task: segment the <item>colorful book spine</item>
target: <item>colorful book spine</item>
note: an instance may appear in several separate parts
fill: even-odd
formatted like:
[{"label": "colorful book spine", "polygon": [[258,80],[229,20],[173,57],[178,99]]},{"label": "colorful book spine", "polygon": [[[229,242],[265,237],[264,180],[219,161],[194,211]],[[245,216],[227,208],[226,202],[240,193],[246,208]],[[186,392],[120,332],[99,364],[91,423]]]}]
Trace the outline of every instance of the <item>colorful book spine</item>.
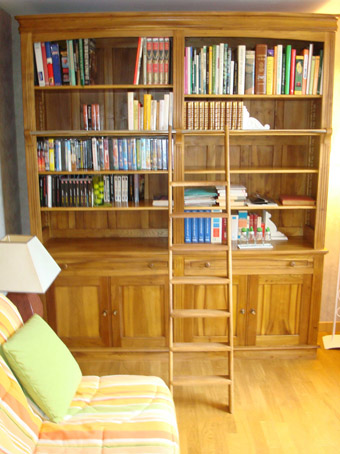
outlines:
[{"label": "colorful book spine", "polygon": [[255,94],[266,94],[267,84],[267,45],[265,44],[257,44],[255,50]]},{"label": "colorful book spine", "polygon": [[290,78],[290,83],[289,94],[292,95],[294,94],[295,84],[295,69],[296,53],[296,49],[292,49],[291,54],[291,59]]},{"label": "colorful book spine", "polygon": [[51,43],[49,42],[45,42],[46,58],[47,63],[48,79],[50,87],[55,85],[53,71],[53,64],[51,50]]},{"label": "colorful book spine", "polygon": [[41,44],[40,42],[35,42],[34,45],[34,49],[36,65],[39,86],[43,87],[46,86],[45,79],[43,63],[42,55]]},{"label": "colorful book spine", "polygon": [[239,45],[237,51],[238,49],[238,63],[237,67],[238,75],[237,94],[242,95],[245,93],[245,66],[246,50],[246,46],[244,45]]},{"label": "colorful book spine", "polygon": [[267,60],[267,79],[266,90],[266,94],[271,95],[273,94],[273,87],[274,67],[274,50],[272,49],[268,49]]},{"label": "colorful book spine", "polygon": [[302,95],[303,74],[303,63],[304,57],[302,56],[296,56],[295,61],[295,77],[294,94],[297,95]]},{"label": "colorful book spine", "polygon": [[52,62],[53,69],[54,83],[57,86],[63,85],[62,84],[61,68],[60,63],[59,44],[57,43],[50,43]]},{"label": "colorful book spine", "polygon": [[247,50],[246,52],[245,61],[245,94],[255,94],[255,51],[251,50]]}]

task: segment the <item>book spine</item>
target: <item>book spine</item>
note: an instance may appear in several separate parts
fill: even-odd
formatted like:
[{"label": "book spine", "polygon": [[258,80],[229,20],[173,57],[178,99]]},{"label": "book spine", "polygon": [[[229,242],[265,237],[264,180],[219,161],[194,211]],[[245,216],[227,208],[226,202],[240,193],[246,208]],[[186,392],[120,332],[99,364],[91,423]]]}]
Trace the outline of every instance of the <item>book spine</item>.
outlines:
[{"label": "book spine", "polygon": [[73,44],[73,40],[67,40],[67,48],[69,67],[70,85],[74,86],[76,85],[75,68],[74,55]]},{"label": "book spine", "polygon": [[291,63],[291,59],[292,49],[291,45],[287,45],[286,48],[286,65],[285,84],[285,93],[286,95],[290,94],[290,83]]},{"label": "book spine", "polygon": [[152,45],[152,60],[153,80],[153,84],[159,84],[159,38],[153,38]]},{"label": "book spine", "polygon": [[315,64],[313,81],[313,85],[312,94],[315,95],[317,94],[318,80],[319,71],[320,61],[320,56],[315,56]]},{"label": "book spine", "polygon": [[46,56],[47,65],[48,75],[49,86],[53,86],[55,85],[53,71],[53,64],[51,50],[51,43],[49,42],[45,42]]},{"label": "book spine", "polygon": [[309,95],[311,94],[310,89],[310,83],[312,66],[313,50],[313,46],[312,42],[309,46],[308,53],[308,64],[307,79],[306,90],[306,94]]},{"label": "book spine", "polygon": [[198,243],[204,243],[205,234],[204,223],[204,219],[205,218],[202,217],[198,218]]},{"label": "book spine", "polygon": [[307,90],[307,83],[308,65],[308,49],[304,49],[303,52],[303,71],[302,90],[302,94],[305,95]]},{"label": "book spine", "polygon": [[245,64],[246,50],[246,46],[244,45],[239,45],[238,48],[238,79],[237,90],[238,88],[237,94],[242,95],[245,93]]},{"label": "book spine", "polygon": [[295,63],[295,77],[294,94],[297,95],[302,95],[303,72],[303,56],[296,56]]},{"label": "book spine", "polygon": [[[191,243],[192,241],[192,218],[184,218],[184,242],[187,243]],[[185,211],[187,211],[186,209]]]},{"label": "book spine", "polygon": [[255,92],[255,51],[248,50],[246,51],[245,64],[245,94],[254,94]]},{"label": "book spine", "polygon": [[274,50],[272,49],[268,49],[267,58],[267,81],[266,94],[271,95],[273,94],[273,86],[274,66]]},{"label": "book spine", "polygon": [[292,49],[291,56],[291,62],[290,81],[290,87],[289,94],[292,95],[294,94],[295,80],[295,67],[296,53],[296,49]]},{"label": "book spine", "polygon": [[164,40],[164,84],[169,84],[170,82],[170,41],[169,37],[165,37]]},{"label": "book spine", "polygon": [[281,94],[281,90],[282,72],[282,57],[283,47],[280,43],[278,46],[277,44],[277,68],[276,87],[276,92],[279,96]]},{"label": "book spine", "polygon": [[160,37],[159,40],[159,84],[164,84],[164,38]]},{"label": "book spine", "polygon": [[80,79],[80,83],[83,87],[85,84],[85,75],[84,56],[84,41],[83,39],[79,39],[78,41],[79,53],[79,61]]},{"label": "book spine", "polygon": [[128,114],[128,130],[134,130],[134,92],[128,92],[127,96]]},{"label": "book spine", "polygon": [[315,93],[319,95],[322,94],[322,90],[323,70],[323,51],[321,48],[320,53],[320,58],[319,69],[318,78],[317,89],[317,93]]},{"label": "book spine", "polygon": [[45,42],[41,42],[41,50],[43,66],[45,83],[45,86],[49,86],[48,70],[47,65],[46,49]]},{"label": "book spine", "polygon": [[266,94],[267,84],[266,76],[267,76],[267,44],[257,44],[255,50],[255,94]]},{"label": "book spine", "polygon": [[135,68],[133,84],[136,85],[139,83],[140,69],[141,64],[142,48],[142,42],[143,38],[139,37],[138,39],[137,52],[136,57]]},{"label": "book spine", "polygon": [[58,86],[62,85],[62,81],[60,64],[60,60],[59,47],[58,43],[51,43],[50,48],[51,46],[51,53],[53,70],[54,82],[55,85]]}]

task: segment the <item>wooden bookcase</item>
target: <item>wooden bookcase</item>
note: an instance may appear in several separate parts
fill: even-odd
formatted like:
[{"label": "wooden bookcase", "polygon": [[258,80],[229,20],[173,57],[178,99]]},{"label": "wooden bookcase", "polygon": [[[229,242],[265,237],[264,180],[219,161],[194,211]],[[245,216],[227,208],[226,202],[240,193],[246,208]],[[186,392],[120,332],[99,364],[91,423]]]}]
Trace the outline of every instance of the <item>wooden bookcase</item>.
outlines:
[{"label": "wooden bookcase", "polygon": [[[127,132],[127,91],[134,91],[138,98],[149,92],[156,98],[172,91],[174,104],[174,180],[215,180],[219,176],[211,173],[212,166],[223,168],[224,131],[215,134],[185,130],[184,102],[206,100],[243,100],[251,115],[271,126],[269,131],[229,131],[231,183],[243,183],[250,194],[257,192],[276,199],[285,192],[316,197],[316,206],[272,206],[269,210],[278,229],[288,236],[288,240],[275,243],[271,251],[241,251],[233,247],[234,344],[237,350],[275,351],[284,350],[291,353],[316,352],[322,282],[331,128],[333,73],[336,17],[331,15],[250,13],[120,13],[49,15],[18,17],[21,36],[23,96],[29,204],[32,235],[37,235],[64,269],[46,296],[47,319],[64,341],[75,351],[130,349],[166,352],[169,326],[168,289],[168,208],[153,207],[150,201],[156,193],[167,191],[168,171],[141,172],[145,177],[145,201],[138,206],[81,209],[40,208],[37,157],[37,138],[42,137],[90,137],[99,135],[81,131],[80,104],[99,102],[103,113],[104,129],[99,136],[129,137],[152,136],[145,132]],[[184,62],[185,46],[202,46],[223,40],[232,47],[243,44],[252,49],[258,43],[293,45],[300,51],[311,43],[324,52],[323,95],[184,95]],[[98,67],[96,84],[87,86],[35,87],[33,42],[56,41],[78,38],[96,38]],[[171,43],[171,74],[169,86],[132,85],[139,36],[148,37],[168,36]],[[217,252],[202,252],[174,258],[173,268],[178,275],[222,276],[226,274],[225,256]],[[175,342],[224,341],[226,330],[225,322],[182,320],[175,324]],[[212,301],[217,301],[220,309],[227,308],[227,298],[220,286],[201,286],[177,290],[174,296],[176,308],[208,308]],[[183,242],[183,219],[174,224],[173,234],[177,242]],[[182,195],[179,190],[175,196],[179,205]]]}]

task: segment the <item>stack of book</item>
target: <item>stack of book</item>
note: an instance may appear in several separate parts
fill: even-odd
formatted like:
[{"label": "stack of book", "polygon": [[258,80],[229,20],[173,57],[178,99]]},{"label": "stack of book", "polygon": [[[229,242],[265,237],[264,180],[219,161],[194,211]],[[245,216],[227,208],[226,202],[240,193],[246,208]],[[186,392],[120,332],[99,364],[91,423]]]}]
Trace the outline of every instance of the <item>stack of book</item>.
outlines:
[{"label": "stack of book", "polygon": [[237,94],[241,95],[248,94],[282,94],[291,95],[295,94],[311,95],[322,94],[323,50],[316,51],[312,42],[304,49],[298,50],[289,44],[285,46],[281,44],[270,47],[266,44],[257,44],[253,49],[247,49],[245,45],[241,44],[232,49],[226,42],[221,44],[208,45],[198,48],[187,46],[185,50],[184,66],[185,70],[184,79],[184,86],[185,94],[225,94],[230,95]]},{"label": "stack of book", "polygon": [[184,206],[212,206],[216,204],[217,191],[215,187],[196,187],[194,188],[185,188],[184,195]]},{"label": "stack of book", "polygon": [[34,46],[37,80],[39,86],[43,87],[48,86],[52,86],[69,85],[73,86],[78,85],[87,85],[95,83],[97,70],[96,53],[96,45],[94,39],[78,39],[55,42],[35,42]]},{"label": "stack of book", "polygon": [[161,84],[169,84],[170,54],[170,42],[169,37],[139,37],[138,42],[134,78],[133,84],[156,85]]},{"label": "stack of book", "polygon": [[173,93],[171,92],[164,95],[163,99],[158,101],[152,98],[152,94],[144,94],[143,99],[143,104],[137,99],[135,99],[135,92],[128,92],[127,96],[128,112],[128,130],[149,130],[153,131],[160,130],[168,130],[169,125],[172,126],[173,122]]},{"label": "stack of book", "polygon": [[[232,207],[244,206],[246,204],[247,196],[247,191],[245,186],[240,184],[230,184],[230,203]],[[226,190],[225,186],[218,186],[216,187],[218,194],[218,196],[216,200],[217,204],[222,207],[226,207]]]}]

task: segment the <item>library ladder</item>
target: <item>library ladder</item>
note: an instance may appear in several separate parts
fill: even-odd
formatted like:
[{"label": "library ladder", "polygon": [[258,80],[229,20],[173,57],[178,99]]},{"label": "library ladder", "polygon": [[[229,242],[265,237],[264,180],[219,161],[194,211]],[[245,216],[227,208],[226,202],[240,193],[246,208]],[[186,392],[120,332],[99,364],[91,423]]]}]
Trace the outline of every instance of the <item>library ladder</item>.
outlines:
[{"label": "library ladder", "polygon": [[[233,328],[231,247],[230,184],[229,159],[229,132],[227,128],[223,136],[225,157],[224,158],[223,181],[186,181],[184,176],[183,181],[176,180],[176,168],[172,172],[169,164],[168,180],[169,212],[169,234],[168,238],[169,264],[169,312],[170,316],[169,325],[169,384],[172,392],[174,386],[185,386],[226,385],[228,389],[228,410],[232,414],[233,404]],[[199,217],[214,219],[225,219],[226,238],[221,244],[213,243],[179,243],[173,240],[174,234],[173,224],[176,219],[194,219]],[[174,326],[177,320],[186,318],[199,319],[223,318],[226,322],[226,342],[174,342]],[[224,375],[174,376],[174,353],[199,353],[219,352],[226,355],[227,370]],[[218,212],[209,211],[199,212],[185,212],[183,203],[177,210],[174,194],[174,188],[183,188],[183,195],[185,188],[204,187],[224,186],[226,193],[226,205]],[[213,285],[224,286],[227,304],[225,309],[210,308],[196,309],[179,309],[175,307],[176,300],[174,296],[175,287],[181,285],[206,286]],[[203,253],[223,252],[226,257],[226,276],[185,276],[184,272],[180,277],[174,267],[174,257]],[[172,147],[169,147],[169,163],[172,163]],[[185,151],[184,143],[181,145],[183,161]]]}]

